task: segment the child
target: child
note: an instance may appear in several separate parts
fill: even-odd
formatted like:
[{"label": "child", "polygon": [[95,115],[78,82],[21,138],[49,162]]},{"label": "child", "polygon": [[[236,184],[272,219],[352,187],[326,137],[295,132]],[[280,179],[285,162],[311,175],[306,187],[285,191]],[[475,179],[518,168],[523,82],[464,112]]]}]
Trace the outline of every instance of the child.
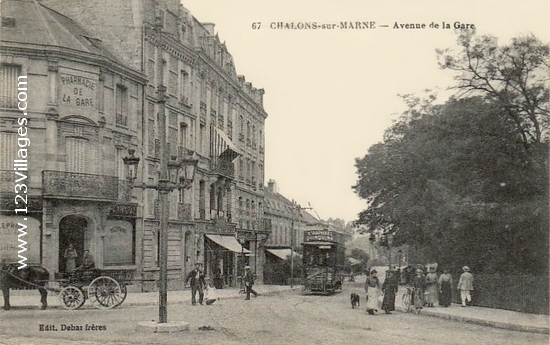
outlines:
[{"label": "child", "polygon": [[205,301],[206,305],[211,305],[218,299],[217,292],[215,287],[211,282],[210,284],[209,282],[208,287],[206,290],[206,299]]}]

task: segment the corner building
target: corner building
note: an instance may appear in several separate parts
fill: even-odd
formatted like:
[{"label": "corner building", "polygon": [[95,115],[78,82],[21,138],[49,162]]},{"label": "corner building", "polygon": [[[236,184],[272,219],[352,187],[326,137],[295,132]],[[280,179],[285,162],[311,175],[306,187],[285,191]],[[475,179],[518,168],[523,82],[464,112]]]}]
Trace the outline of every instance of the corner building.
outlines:
[{"label": "corner building", "polygon": [[[136,153],[140,160],[137,177],[131,188],[131,194],[138,202],[140,213],[135,251],[139,252],[138,277],[145,280],[158,278],[159,256],[159,224],[158,191],[147,187],[157,183],[160,159],[159,132],[165,129],[171,157],[193,156],[199,161],[191,188],[176,190],[169,195],[170,200],[168,266],[169,288],[177,288],[196,262],[204,262],[207,276],[222,286],[238,285],[244,263],[254,267],[258,282],[263,282],[264,246],[270,230],[263,216],[264,144],[264,126],[267,115],[263,107],[263,90],[256,88],[242,76],[237,75],[233,58],[214,31],[214,24],[198,22],[177,0],[76,0],[68,2],[61,0],[41,0],[44,4],[80,23],[121,59],[125,65],[145,75],[148,81],[143,91],[143,114],[140,124],[141,145]],[[165,108],[166,128],[160,128],[157,113]],[[160,104],[158,90],[166,86],[165,105]],[[154,282],[143,282],[142,291],[157,289]]]},{"label": "corner building", "polygon": [[[17,262],[18,224],[27,226],[25,237],[27,264],[39,264],[46,268],[54,279],[54,274],[65,270],[64,251],[71,242],[81,257],[85,249],[90,250],[98,267],[136,271],[142,259],[137,247],[143,232],[139,218],[142,212],[139,201],[124,180],[124,166],[121,158],[130,149],[142,151],[142,123],[143,95],[147,82],[145,75],[128,67],[96,37],[72,20],[44,6],[36,1],[2,1],[0,43],[0,145],[2,150],[0,162],[0,259]],[[21,76],[26,77],[26,115],[18,108]],[[25,161],[24,168],[16,171],[24,175],[16,175],[14,160]],[[29,139],[25,156],[21,151],[21,138]],[[15,183],[24,184],[24,188],[14,189]],[[16,211],[25,208],[26,212]]]}]

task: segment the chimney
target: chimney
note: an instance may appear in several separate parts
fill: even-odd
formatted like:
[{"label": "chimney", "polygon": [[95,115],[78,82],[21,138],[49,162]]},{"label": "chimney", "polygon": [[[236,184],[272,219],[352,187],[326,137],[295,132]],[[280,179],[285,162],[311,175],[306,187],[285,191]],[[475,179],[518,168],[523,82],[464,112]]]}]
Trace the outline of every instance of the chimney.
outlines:
[{"label": "chimney", "polygon": [[272,193],[277,193],[277,185],[275,180],[271,179],[268,182],[268,191],[270,191]]},{"label": "chimney", "polygon": [[214,31],[215,23],[201,23],[204,28],[206,29],[209,34],[213,36],[214,35]]}]

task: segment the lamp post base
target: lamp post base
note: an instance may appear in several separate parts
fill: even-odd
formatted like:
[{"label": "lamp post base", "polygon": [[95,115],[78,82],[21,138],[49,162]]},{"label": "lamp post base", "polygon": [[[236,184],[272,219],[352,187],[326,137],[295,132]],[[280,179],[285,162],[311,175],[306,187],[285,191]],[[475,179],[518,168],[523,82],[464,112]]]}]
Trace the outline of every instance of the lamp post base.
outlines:
[{"label": "lamp post base", "polygon": [[188,331],[189,329],[189,323],[181,321],[175,321],[164,323],[160,323],[153,321],[143,321],[138,323],[137,328],[137,332],[152,333],[170,333]]}]

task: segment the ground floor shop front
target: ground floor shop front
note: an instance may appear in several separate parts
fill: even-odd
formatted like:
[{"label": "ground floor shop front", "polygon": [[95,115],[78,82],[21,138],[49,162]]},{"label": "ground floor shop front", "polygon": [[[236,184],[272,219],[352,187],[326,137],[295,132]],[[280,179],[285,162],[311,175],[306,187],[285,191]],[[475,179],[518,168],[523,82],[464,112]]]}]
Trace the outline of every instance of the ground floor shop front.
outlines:
[{"label": "ground floor shop front", "polygon": [[[82,265],[85,251],[93,258],[95,267],[104,270],[120,270],[128,273],[124,275],[130,279],[129,290],[135,292],[157,291],[159,275],[159,221],[152,219],[143,219],[139,204],[122,204],[100,201],[56,199],[36,196],[32,198],[34,205],[32,211],[25,215],[14,214],[13,209],[3,205],[0,217],[0,258],[10,262],[19,262],[20,239],[26,241],[25,255],[27,264],[40,265],[48,270],[52,281],[61,279],[73,269]],[[262,283],[263,269],[257,258],[264,256],[258,252],[264,247],[254,241],[238,241],[234,233],[214,228],[206,222],[175,221],[168,223],[168,288],[172,290],[184,288],[187,276],[197,262],[203,263],[207,280],[219,288],[236,287],[240,286],[245,264],[253,267],[258,283]],[[23,237],[21,230],[22,223],[25,227]]]}]

